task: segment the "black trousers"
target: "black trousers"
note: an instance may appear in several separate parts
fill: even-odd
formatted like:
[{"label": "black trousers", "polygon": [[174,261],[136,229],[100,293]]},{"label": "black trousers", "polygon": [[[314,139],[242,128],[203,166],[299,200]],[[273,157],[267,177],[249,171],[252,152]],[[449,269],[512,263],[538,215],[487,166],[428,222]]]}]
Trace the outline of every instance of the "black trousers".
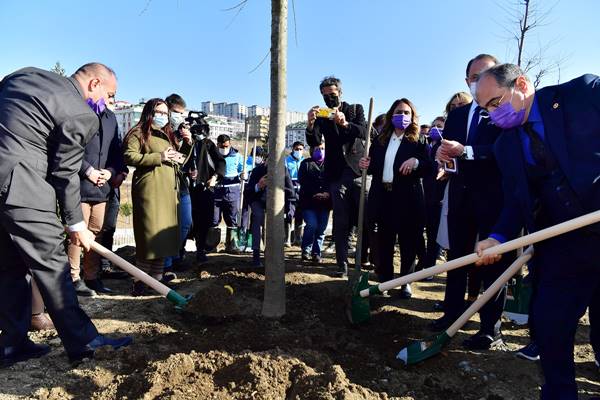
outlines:
[{"label": "black trousers", "polygon": [[[488,266],[476,267],[472,265],[459,268],[448,272],[447,276],[444,303],[444,315],[453,319],[461,315],[464,310],[465,304],[464,298],[467,287],[467,279],[469,272],[474,270],[477,275],[478,285],[483,284],[484,289],[488,288],[506,269],[515,260],[515,253],[511,252],[503,255],[499,262]],[[487,237],[489,233],[473,213],[467,212],[461,216],[460,237],[451,239],[451,247],[448,252],[449,261],[473,253],[478,234],[481,240]],[[495,326],[502,314],[506,293],[506,285],[496,295],[480,309],[481,331],[487,334],[493,334]],[[473,209],[464,204],[466,210]]]},{"label": "black trousers", "polygon": [[120,204],[120,192],[119,188],[112,189],[106,206],[103,226],[102,229],[101,244],[108,249],[112,250],[116,228]]},{"label": "black trousers", "polygon": [[401,262],[400,275],[403,276],[413,272],[415,259],[417,254],[418,236],[422,237],[423,227],[422,222],[417,220],[414,215],[410,216],[406,213],[397,216],[396,212],[400,207],[394,203],[391,192],[386,192],[382,195],[381,202],[377,207],[381,207],[381,209],[390,210],[389,217],[380,221],[377,226],[378,230],[379,245],[377,251],[378,262],[377,263],[377,272],[380,283],[393,279],[394,268],[393,263],[396,243],[398,242],[400,246],[400,252]]},{"label": "black trousers", "polygon": [[198,185],[190,189],[190,194],[192,205],[193,234],[196,242],[197,251],[206,251],[206,241],[208,230],[213,226],[214,206],[214,192],[210,189],[202,185]]},{"label": "black trousers", "polygon": [[68,354],[75,355],[83,351],[86,344],[99,334],[90,319],[80,307],[70,274],[70,267],[65,250],[63,228],[54,212],[36,210],[5,205],[5,200],[0,194],[0,247],[2,251],[2,261],[0,261],[0,331],[0,347],[18,346],[26,339],[31,320],[31,282],[28,271],[32,273],[39,288],[47,309]]},{"label": "black trousers", "polygon": [[597,327],[600,302],[600,256],[598,252],[600,236],[586,233],[579,229],[535,245],[534,255],[537,290],[533,299],[534,320],[529,322],[534,325],[535,339],[539,346],[541,363],[546,383],[542,387],[542,399],[577,399],[577,388],[575,380],[574,345],[575,335],[579,320],[584,315],[586,308],[590,309],[591,340],[596,356],[600,356],[600,346]]}]

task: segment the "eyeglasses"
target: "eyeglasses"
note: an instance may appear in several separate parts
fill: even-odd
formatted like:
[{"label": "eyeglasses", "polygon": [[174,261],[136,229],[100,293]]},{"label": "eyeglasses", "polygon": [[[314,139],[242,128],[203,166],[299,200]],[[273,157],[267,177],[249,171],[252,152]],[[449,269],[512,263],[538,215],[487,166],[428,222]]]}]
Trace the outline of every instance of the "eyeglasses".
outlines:
[{"label": "eyeglasses", "polygon": [[168,110],[167,112],[158,110],[154,110],[154,114],[157,115],[169,116],[168,115]]},{"label": "eyeglasses", "polygon": [[506,91],[502,96],[498,96],[491,99],[490,99],[482,109],[485,113],[488,113],[494,110],[500,106],[507,93]]}]

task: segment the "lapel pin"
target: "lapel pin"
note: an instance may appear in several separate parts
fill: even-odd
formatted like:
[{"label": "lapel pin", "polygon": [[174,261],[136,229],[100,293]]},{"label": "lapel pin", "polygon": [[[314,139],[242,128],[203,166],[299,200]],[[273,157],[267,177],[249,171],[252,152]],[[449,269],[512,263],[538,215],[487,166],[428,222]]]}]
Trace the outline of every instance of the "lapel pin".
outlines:
[{"label": "lapel pin", "polygon": [[557,102],[553,104],[552,108],[554,109],[558,109],[559,107],[559,103]]}]

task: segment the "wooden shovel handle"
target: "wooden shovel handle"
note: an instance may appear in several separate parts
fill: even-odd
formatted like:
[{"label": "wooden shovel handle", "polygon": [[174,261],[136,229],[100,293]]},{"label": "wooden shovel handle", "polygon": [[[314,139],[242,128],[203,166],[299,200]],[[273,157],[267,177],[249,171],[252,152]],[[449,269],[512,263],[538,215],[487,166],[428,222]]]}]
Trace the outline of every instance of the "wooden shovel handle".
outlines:
[{"label": "wooden shovel handle", "polygon": [[135,278],[141,281],[163,296],[167,296],[171,289],[157,280],[147,274],[127,261],[98,243],[94,241],[91,246],[91,249],[103,257],[109,260],[123,270]]},{"label": "wooden shovel handle", "polygon": [[530,260],[533,255],[533,248],[531,245],[521,256],[517,258],[491,286],[474,302],[467,309],[446,331],[447,335],[451,337],[482,307],[495,295],[496,295],[504,284],[515,275],[522,266]]},{"label": "wooden shovel handle", "polygon": [[[600,209],[593,212],[544,229],[518,238],[487,249],[482,253],[485,255],[492,255],[503,254],[517,249],[522,247],[526,247],[538,242],[584,227],[596,223],[600,222]],[[399,278],[384,282],[378,285],[378,290],[381,292],[388,290],[416,281],[467,265],[472,264],[481,258],[475,253],[461,257],[436,266],[431,267]],[[369,289],[365,289],[360,292],[361,297],[369,297]]]}]

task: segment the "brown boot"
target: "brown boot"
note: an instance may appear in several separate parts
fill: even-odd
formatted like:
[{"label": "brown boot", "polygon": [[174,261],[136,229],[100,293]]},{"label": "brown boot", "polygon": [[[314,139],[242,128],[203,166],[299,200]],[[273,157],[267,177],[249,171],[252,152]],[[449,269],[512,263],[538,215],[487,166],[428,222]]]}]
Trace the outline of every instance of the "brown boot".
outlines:
[{"label": "brown boot", "polygon": [[30,331],[41,331],[45,330],[56,329],[51,319],[44,313],[39,314],[33,314],[31,318],[31,322]]}]

